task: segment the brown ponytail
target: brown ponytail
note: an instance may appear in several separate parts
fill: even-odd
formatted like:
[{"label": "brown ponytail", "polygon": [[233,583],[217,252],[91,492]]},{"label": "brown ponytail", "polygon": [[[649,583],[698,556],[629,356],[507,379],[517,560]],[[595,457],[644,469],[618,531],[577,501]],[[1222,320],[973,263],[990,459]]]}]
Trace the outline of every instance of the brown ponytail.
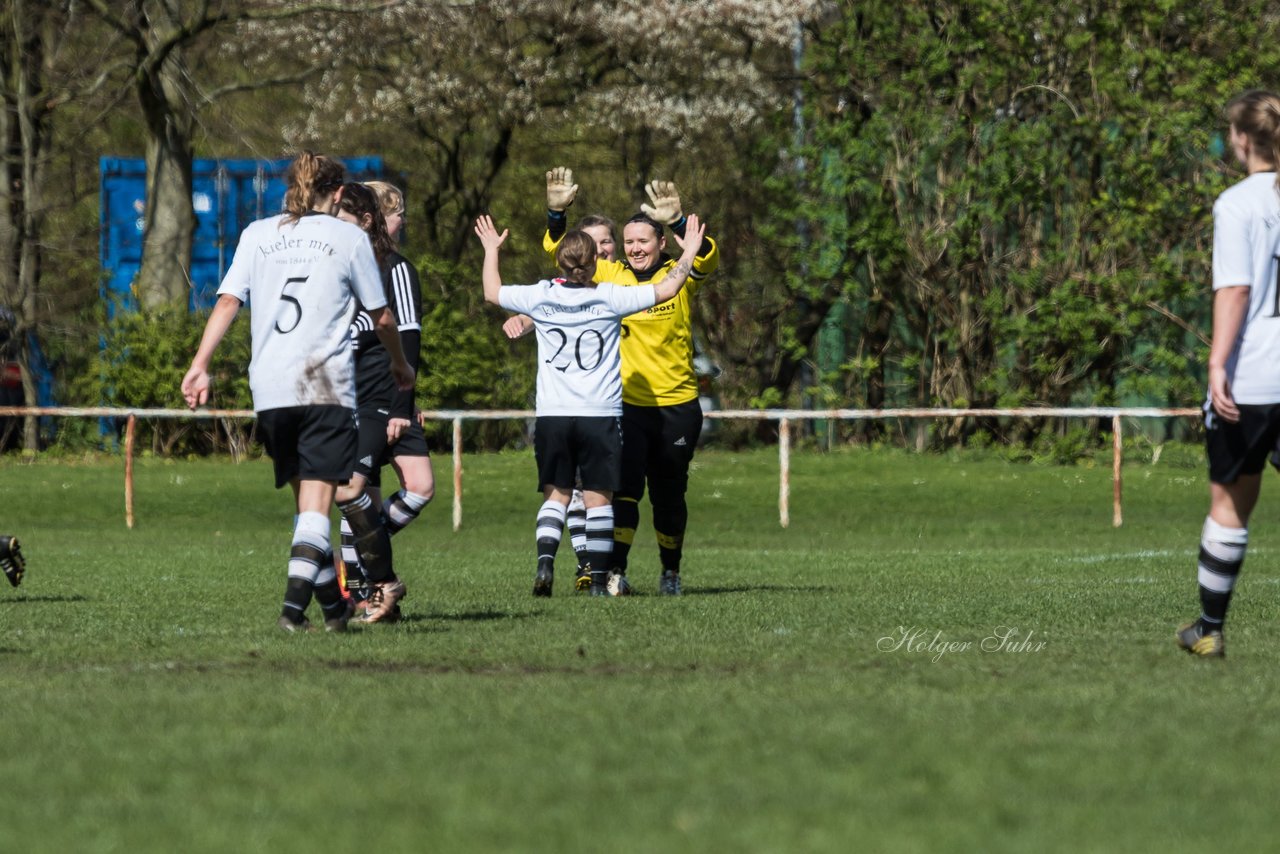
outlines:
[{"label": "brown ponytail", "polygon": [[343,184],[345,173],[344,165],[336,160],[304,150],[292,162],[287,173],[287,187],[285,195],[286,224],[294,223],[302,216],[314,208],[318,197],[331,193]]},{"label": "brown ponytail", "polygon": [[366,185],[358,183],[345,183],[343,187],[343,193],[339,203],[339,208],[354,216],[364,231],[368,234],[379,268],[385,270],[387,261],[395,247],[387,231],[385,220],[375,192]]},{"label": "brown ponytail", "polygon": [[[1280,164],[1280,95],[1266,90],[1250,90],[1234,98],[1228,105],[1226,111],[1227,118],[1234,129],[1248,138],[1252,149],[1257,155],[1268,161],[1273,168]],[[1280,187],[1280,178],[1277,183]]]},{"label": "brown ponytail", "polygon": [[586,285],[590,284],[594,275],[597,255],[595,242],[585,231],[573,230],[565,234],[556,250],[556,262],[568,280],[578,284]]}]

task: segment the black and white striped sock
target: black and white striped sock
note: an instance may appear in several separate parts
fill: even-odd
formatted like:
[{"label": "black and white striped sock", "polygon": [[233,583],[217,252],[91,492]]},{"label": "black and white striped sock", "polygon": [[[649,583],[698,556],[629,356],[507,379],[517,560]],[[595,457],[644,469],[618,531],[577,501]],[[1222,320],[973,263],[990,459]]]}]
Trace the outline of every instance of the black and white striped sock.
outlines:
[{"label": "black and white striped sock", "polygon": [[330,520],[327,515],[310,511],[298,514],[294,531],[288,568],[288,583],[281,615],[296,623],[301,623],[311,599],[323,564],[329,551]]},{"label": "black and white striped sock", "polygon": [[536,549],[539,568],[547,564],[553,564],[562,537],[566,514],[566,506],[554,500],[546,500],[538,512],[536,522]]},{"label": "black and white striped sock", "polygon": [[591,567],[593,584],[604,584],[611,567],[611,558],[614,546],[614,512],[611,504],[586,509],[585,527],[587,560]]},{"label": "black and white striped sock", "polygon": [[1212,518],[1206,518],[1203,529],[1198,560],[1198,576],[1199,590],[1202,607],[1201,625],[1205,631],[1221,630],[1225,623],[1225,619],[1234,587],[1238,579],[1247,547],[1248,533],[1246,528],[1228,528],[1217,523]]},{"label": "black and white striped sock", "polygon": [[394,535],[414,521],[430,501],[430,498],[400,489],[394,496],[383,501],[383,514],[388,533]]}]

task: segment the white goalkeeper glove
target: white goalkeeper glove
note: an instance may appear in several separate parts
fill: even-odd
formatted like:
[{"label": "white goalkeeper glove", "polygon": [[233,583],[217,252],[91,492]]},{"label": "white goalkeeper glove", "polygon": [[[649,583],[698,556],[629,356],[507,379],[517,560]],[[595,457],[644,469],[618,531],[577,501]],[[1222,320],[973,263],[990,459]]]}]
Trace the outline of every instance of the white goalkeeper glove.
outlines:
[{"label": "white goalkeeper glove", "polygon": [[566,167],[556,167],[546,173],[547,189],[547,206],[549,210],[562,212],[572,205],[579,187],[574,183],[572,170]]},{"label": "white goalkeeper glove", "polygon": [[677,188],[673,182],[655,180],[646,185],[645,189],[653,205],[641,204],[641,211],[647,216],[660,223],[671,225],[679,222],[682,217],[681,203]]}]

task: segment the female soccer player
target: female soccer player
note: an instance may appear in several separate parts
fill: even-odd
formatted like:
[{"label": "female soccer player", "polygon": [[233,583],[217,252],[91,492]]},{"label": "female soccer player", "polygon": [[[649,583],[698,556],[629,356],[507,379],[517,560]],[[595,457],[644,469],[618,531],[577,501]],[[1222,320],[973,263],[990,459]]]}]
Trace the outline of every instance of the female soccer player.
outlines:
[{"label": "female soccer player", "polygon": [[[586,513],[582,490],[578,487],[573,493],[568,509],[566,525],[570,535],[572,547],[577,557],[577,576],[575,580],[575,591],[586,592],[590,585],[590,574],[586,558]],[[578,221],[577,228],[590,236],[596,244],[597,259],[616,261],[617,249],[616,224],[610,219],[602,215],[591,214]],[[508,338],[515,339],[532,332],[534,327],[532,319],[523,315],[513,315],[502,326]],[[618,574],[609,592],[614,595],[625,595],[631,592],[624,575]]]},{"label": "female soccer player", "polygon": [[[350,324],[355,359],[359,444],[353,476],[347,485],[338,489],[337,498],[341,506],[354,508],[357,513],[372,507],[382,518],[388,537],[404,526],[393,527],[392,519],[404,519],[397,507],[384,508],[374,485],[384,460],[401,442],[406,426],[412,422],[413,391],[399,392],[388,371],[389,354],[375,333],[373,320],[367,312],[359,309]],[[393,313],[407,362],[416,370],[418,348],[416,332],[410,341],[405,341],[405,327],[417,328],[417,312],[407,291],[397,293],[392,277],[397,254],[374,190],[360,183],[345,184],[337,213],[338,218],[359,226],[369,237],[382,276],[384,294]],[[348,568],[346,580],[349,589],[353,588],[364,622],[392,622],[399,617],[398,599],[403,597],[402,585],[370,585],[365,577],[353,532],[352,520],[344,513],[341,525],[344,567]]]},{"label": "female soccer player", "polygon": [[[434,496],[434,479],[428,444],[422,426],[415,417],[414,395],[412,391],[398,392],[392,407],[392,416],[389,425],[395,438],[390,448],[390,462],[401,483],[401,490],[382,504],[390,533],[395,534],[416,519]],[[412,263],[393,248],[389,255],[384,283],[399,325],[402,347],[415,375],[420,366],[421,344],[422,295],[418,272]],[[403,227],[405,214],[404,196],[399,189],[386,182],[372,181],[366,184],[375,194],[387,224],[388,234],[394,245]],[[379,472],[373,472],[370,485],[380,487]]]},{"label": "female soccer player", "polygon": [[[630,590],[625,578],[627,558],[639,520],[639,502],[648,488],[662,569],[658,591],[668,596],[681,594],[680,570],[688,515],[686,497],[689,469],[704,420],[698,398],[697,378],[693,367],[692,298],[703,280],[718,267],[719,257],[715,241],[704,235],[693,261],[689,284],[672,303],[629,317],[624,324],[621,348],[623,383],[623,464],[621,484],[613,501],[616,524],[613,563],[619,577],[614,586],[622,595]],[[687,233],[678,191],[672,182],[654,181],[645,188],[652,203],[627,221],[623,229],[623,261],[603,262],[597,268],[596,279],[626,286],[650,283],[667,274],[676,262],[666,254],[665,225],[670,227],[678,240]],[[553,253],[566,227],[566,212],[578,192],[570,169],[558,167],[547,173],[548,228],[543,247]]]},{"label": "female soccer player", "polygon": [[1275,170],[1280,159],[1280,96],[1270,91],[1249,91],[1232,100],[1226,110],[1233,153],[1247,171],[1247,177],[1222,193],[1214,204],[1213,273],[1213,324],[1209,363],[1209,395],[1205,405],[1211,505],[1202,530],[1198,563],[1198,579],[1202,616],[1177,630],[1177,644],[1192,654],[1205,657],[1224,657],[1224,621],[1247,548],[1249,518],[1257,502],[1265,461],[1280,437],[1280,301],[1277,285],[1280,245],[1280,191]]},{"label": "female soccer player", "polygon": [[598,276],[595,240],[580,230],[564,234],[555,256],[564,277],[525,286],[502,286],[497,254],[508,233],[498,234],[488,216],[477,219],[476,232],[485,249],[483,280],[486,301],[534,318],[539,354],[536,403],[535,453],[544,500],[536,523],[538,564],[533,594],[550,596],[553,582],[553,559],[560,540],[575,477],[580,472],[587,515],[587,546],[592,595],[607,595],[614,526],[611,500],[621,475],[621,442],[622,386],[619,351],[622,318],[670,301],[682,291],[704,236],[696,215],[689,218],[682,256],[659,283],[626,288],[608,282],[592,286]]},{"label": "female soccer player", "polygon": [[[305,151],[289,167],[285,200],[287,213],[254,222],[244,230],[191,366],[180,385],[187,404],[194,409],[210,397],[209,361],[243,303],[251,300],[252,352],[249,373],[254,406],[265,446],[274,463],[277,489],[288,482],[293,488],[297,513],[280,627],[293,632],[309,627],[304,614],[313,595],[321,606],[327,631],[345,631],[348,613],[331,562],[329,508],[338,486],[351,478],[357,444],[355,387],[349,326],[358,301],[372,317],[377,335],[390,353],[389,369],[400,389],[412,386],[412,372],[402,354],[393,316],[388,312],[374,255],[364,231],[333,216],[343,193],[344,168],[339,162]],[[386,583],[390,560],[376,512],[355,514],[356,538],[368,555],[365,564],[378,583]]]}]

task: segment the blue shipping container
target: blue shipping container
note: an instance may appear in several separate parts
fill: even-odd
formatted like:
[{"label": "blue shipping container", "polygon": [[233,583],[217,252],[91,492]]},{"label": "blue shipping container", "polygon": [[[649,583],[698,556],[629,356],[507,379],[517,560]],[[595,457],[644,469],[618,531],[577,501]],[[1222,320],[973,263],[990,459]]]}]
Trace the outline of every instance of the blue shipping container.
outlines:
[{"label": "blue shipping container", "polygon": [[[190,273],[190,308],[210,308],[214,302],[217,287],[230,264],[241,231],[252,221],[281,212],[285,188],[285,173],[292,160],[200,159],[194,160],[193,185],[193,205],[197,220]],[[146,167],[143,158],[102,157],[100,161],[100,261],[103,272],[102,296],[112,311],[115,297],[124,305],[133,305],[132,285],[141,263],[144,224]],[[352,180],[369,180],[386,176],[381,156],[341,158]]]}]

